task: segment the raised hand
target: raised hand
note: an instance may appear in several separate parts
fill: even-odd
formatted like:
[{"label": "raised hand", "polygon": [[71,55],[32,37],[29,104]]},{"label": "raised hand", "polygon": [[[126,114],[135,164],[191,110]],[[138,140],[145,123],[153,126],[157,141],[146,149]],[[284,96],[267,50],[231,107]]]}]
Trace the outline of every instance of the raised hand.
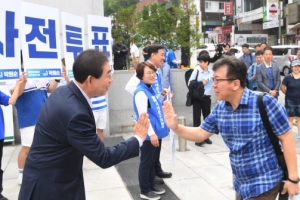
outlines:
[{"label": "raised hand", "polygon": [[141,113],[137,123],[135,120],[134,123],[134,134],[140,137],[143,141],[145,140],[147,135],[150,122],[149,117],[148,119],[148,114],[144,112],[142,113]]},{"label": "raised hand", "polygon": [[164,115],[165,121],[168,127],[173,130],[177,129],[178,125],[177,115],[176,115],[171,103],[166,101],[164,101],[163,107],[162,107]]}]

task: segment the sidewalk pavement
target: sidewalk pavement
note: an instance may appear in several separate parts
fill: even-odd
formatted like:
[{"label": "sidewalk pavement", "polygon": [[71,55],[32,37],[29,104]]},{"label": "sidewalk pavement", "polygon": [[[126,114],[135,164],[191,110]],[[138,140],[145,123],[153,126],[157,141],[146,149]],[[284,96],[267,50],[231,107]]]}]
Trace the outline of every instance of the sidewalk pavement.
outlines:
[{"label": "sidewalk pavement", "polygon": [[[228,156],[229,152],[220,135],[215,135],[211,137],[213,144],[209,145],[206,144],[202,147],[195,146],[193,142],[188,141],[187,146],[190,151],[175,153],[175,162],[173,167],[169,138],[165,138],[162,145],[161,158],[162,167],[165,171],[169,171],[173,173],[172,178],[164,179],[169,188],[182,200],[195,200],[199,199],[220,200],[235,200],[235,194],[232,183],[232,174]],[[83,170],[86,194],[86,200],[104,199],[111,200],[130,200],[132,199],[115,167],[107,169],[101,169],[89,160],[84,158]],[[4,171],[3,184],[4,189],[2,194],[10,200],[17,200],[20,187],[17,183],[18,170],[17,163],[18,154],[21,147],[20,145],[13,146],[9,145],[5,145],[3,150],[2,167]],[[298,164],[300,163],[300,140],[296,138],[297,132],[296,125],[293,130],[297,151]],[[118,136],[123,136],[125,140],[133,135],[131,134],[119,134]],[[178,147],[178,141],[176,136],[175,146]],[[298,166],[298,172],[300,168],[299,165]]]}]

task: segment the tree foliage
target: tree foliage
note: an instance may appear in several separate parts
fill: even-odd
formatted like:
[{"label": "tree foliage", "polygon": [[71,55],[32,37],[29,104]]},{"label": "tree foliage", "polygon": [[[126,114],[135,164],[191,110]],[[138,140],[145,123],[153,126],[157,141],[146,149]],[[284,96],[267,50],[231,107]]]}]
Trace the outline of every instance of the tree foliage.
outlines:
[{"label": "tree foliage", "polygon": [[126,8],[120,7],[117,12],[114,16],[115,20],[119,21],[118,22],[121,27],[120,29],[111,30],[113,31],[113,35],[117,35],[123,37],[123,41],[128,45],[129,43],[133,41],[133,36],[135,36],[137,32],[137,27],[136,23],[137,19],[137,15],[134,14],[136,7],[134,4],[133,6],[131,6]]},{"label": "tree foliage", "polygon": [[133,5],[135,5],[140,1],[138,0],[104,0],[104,15],[107,16],[115,14],[118,10],[120,8],[127,8]]},{"label": "tree foliage", "polygon": [[197,11],[195,6],[192,2],[194,1],[189,0],[188,2],[188,6],[186,10],[184,10],[180,7],[178,7],[174,8],[174,12],[177,17],[178,21],[178,25],[176,29],[176,36],[175,34],[174,39],[178,45],[180,43],[180,47],[189,51],[186,52],[190,55],[186,55],[190,58],[191,57],[191,53],[189,50],[193,48],[196,48],[200,46],[200,39],[204,36],[199,31],[199,24],[196,23],[197,15],[196,16]]},{"label": "tree foliage", "polygon": [[172,15],[170,12],[165,9],[165,7],[160,4],[155,3],[147,6],[144,6],[143,10],[137,14],[139,19],[138,27],[139,33],[143,38],[147,40],[151,40],[157,43],[159,43],[164,40],[171,41],[172,41],[172,37],[171,37],[170,33],[174,31],[176,27],[176,16]]}]

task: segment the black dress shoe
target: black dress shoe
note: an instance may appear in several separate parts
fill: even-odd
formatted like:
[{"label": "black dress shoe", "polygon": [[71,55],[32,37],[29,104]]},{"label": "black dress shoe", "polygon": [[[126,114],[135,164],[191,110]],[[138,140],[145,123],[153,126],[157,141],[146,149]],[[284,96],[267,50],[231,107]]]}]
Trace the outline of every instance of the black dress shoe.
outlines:
[{"label": "black dress shoe", "polygon": [[161,172],[156,172],[156,176],[158,176],[160,178],[171,178],[172,174],[173,173],[169,172],[159,171]]},{"label": "black dress shoe", "polygon": [[201,142],[197,143],[196,141],[195,145],[200,147],[204,147],[202,146],[206,143],[205,142]]},{"label": "black dress shoe", "polygon": [[203,141],[207,144],[212,144],[212,142],[208,137],[207,139]]},{"label": "black dress shoe", "polygon": [[154,181],[155,184],[164,184],[164,180],[160,178],[157,176],[155,176]]}]

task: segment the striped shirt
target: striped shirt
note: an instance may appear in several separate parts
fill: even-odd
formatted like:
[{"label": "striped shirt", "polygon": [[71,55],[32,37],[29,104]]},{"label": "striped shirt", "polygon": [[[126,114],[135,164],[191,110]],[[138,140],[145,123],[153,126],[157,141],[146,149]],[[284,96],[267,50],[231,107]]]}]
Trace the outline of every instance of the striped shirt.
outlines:
[{"label": "striped shirt", "polygon": [[93,111],[97,111],[105,109],[108,107],[107,104],[105,96],[96,96],[90,100],[92,100],[92,109]]},{"label": "striped shirt", "polygon": [[[234,183],[234,187],[240,197],[246,200],[252,197],[255,197],[275,187],[282,179],[283,173],[279,165],[274,151],[268,135],[264,127],[257,104],[257,98],[259,93],[251,91],[245,87],[239,106],[234,111],[228,102],[221,101],[214,107],[211,113],[202,124],[201,128],[211,133],[220,133],[225,143],[231,151],[229,155],[233,173],[235,176]],[[263,100],[267,114],[273,130],[276,135],[279,136],[290,130],[285,109],[277,100],[269,95],[264,95]]]},{"label": "striped shirt", "polygon": [[[18,113],[17,118],[18,116],[18,122],[19,128],[23,128],[35,125],[41,108],[48,97],[47,94],[47,89],[50,85],[49,81],[45,80],[46,79],[42,79],[40,80],[27,80],[24,90],[22,94],[17,100],[15,105]],[[14,89],[16,84],[15,83],[8,83],[7,86],[10,91]]]}]

